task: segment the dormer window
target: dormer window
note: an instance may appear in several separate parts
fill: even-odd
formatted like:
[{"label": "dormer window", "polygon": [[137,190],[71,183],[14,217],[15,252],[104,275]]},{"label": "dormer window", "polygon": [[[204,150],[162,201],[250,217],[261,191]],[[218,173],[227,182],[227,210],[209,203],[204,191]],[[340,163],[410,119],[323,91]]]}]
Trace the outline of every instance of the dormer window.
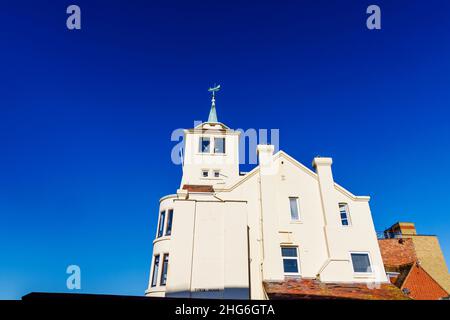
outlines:
[{"label": "dormer window", "polygon": [[202,153],[210,153],[210,138],[208,137],[200,137],[199,140],[199,152]]},{"label": "dormer window", "polygon": [[214,138],[214,153],[218,153],[223,154],[225,153],[225,138]]}]

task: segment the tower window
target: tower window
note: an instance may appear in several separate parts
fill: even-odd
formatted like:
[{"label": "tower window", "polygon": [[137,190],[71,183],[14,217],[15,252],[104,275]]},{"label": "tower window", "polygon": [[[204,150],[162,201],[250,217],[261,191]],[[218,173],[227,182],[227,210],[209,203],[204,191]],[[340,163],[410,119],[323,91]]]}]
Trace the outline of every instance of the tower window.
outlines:
[{"label": "tower window", "polygon": [[168,262],[169,256],[168,254],[164,254],[163,258],[162,269],[160,283],[161,287],[162,286],[166,285],[167,280]]},{"label": "tower window", "polygon": [[214,153],[225,153],[225,138],[214,138]]},{"label": "tower window", "polygon": [[348,204],[344,203],[339,203],[339,207],[341,223],[344,226],[348,226],[350,225],[349,212],[348,208]]},{"label": "tower window", "polygon": [[209,153],[210,151],[210,138],[208,137],[200,137],[199,140],[199,152],[202,153]]},{"label": "tower window", "polygon": [[157,283],[157,279],[159,266],[159,255],[156,255],[154,258],[154,263],[152,277],[152,281],[151,286],[154,287],[155,287]]},{"label": "tower window", "polygon": [[281,247],[281,250],[283,262],[284,275],[299,275],[299,267],[298,252],[298,248],[296,247]]},{"label": "tower window", "polygon": [[166,230],[165,235],[167,236],[171,235],[172,224],[173,216],[173,209],[169,209],[171,210],[168,210],[167,221],[166,226]]},{"label": "tower window", "polygon": [[298,198],[296,197],[289,197],[290,204],[291,220],[293,221],[297,221],[300,219],[299,214],[299,209]]},{"label": "tower window", "polygon": [[165,218],[165,211],[163,211],[160,213],[160,217],[158,229],[158,237],[161,237],[163,234]]}]

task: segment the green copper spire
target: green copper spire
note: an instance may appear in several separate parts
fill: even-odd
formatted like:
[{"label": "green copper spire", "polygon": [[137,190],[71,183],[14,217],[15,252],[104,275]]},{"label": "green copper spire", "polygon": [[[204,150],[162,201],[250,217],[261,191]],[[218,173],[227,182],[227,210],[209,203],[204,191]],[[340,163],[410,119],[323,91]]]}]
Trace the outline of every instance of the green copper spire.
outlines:
[{"label": "green copper spire", "polygon": [[215,92],[219,91],[220,89],[220,85],[218,85],[208,89],[209,92],[212,92],[211,108],[208,119],[208,122],[215,123],[219,122],[218,121],[215,104]]}]

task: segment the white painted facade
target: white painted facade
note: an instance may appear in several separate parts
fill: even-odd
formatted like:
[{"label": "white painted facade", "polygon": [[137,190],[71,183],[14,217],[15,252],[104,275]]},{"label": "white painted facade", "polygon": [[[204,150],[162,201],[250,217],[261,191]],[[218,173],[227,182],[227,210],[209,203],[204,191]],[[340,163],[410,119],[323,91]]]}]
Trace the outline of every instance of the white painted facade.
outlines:
[{"label": "white painted facade", "polygon": [[[369,206],[369,197],[355,196],[333,181],[331,158],[315,158],[313,162],[314,172],[282,151],[273,154],[274,147],[270,145],[258,145],[259,165],[245,175],[239,175],[239,134],[220,123],[206,123],[185,131],[184,163],[181,184],[176,194],[163,197],[160,201],[160,213],[165,212],[163,233],[160,237],[157,232],[153,245],[153,254],[147,296],[210,298],[267,299],[262,281],[282,280],[286,277],[316,278],[324,282],[388,282],[385,273]],[[284,269],[281,247],[296,247],[298,255],[298,274],[288,274]],[[351,253],[367,254],[370,261],[370,272],[355,272]],[[214,153],[214,138],[225,138],[225,153]],[[297,198],[299,219],[291,219],[290,198]],[[212,145],[209,152],[200,152],[201,137],[209,137]],[[199,187],[183,190],[185,185],[212,186],[213,190],[206,192],[195,192]],[[343,225],[339,204],[346,204],[348,225]],[[166,283],[160,284],[164,273],[162,264],[164,255],[168,257]],[[170,236],[164,234],[170,222],[167,218],[169,210],[173,210]],[[159,255],[159,263],[155,272],[155,260]],[[219,177],[213,176],[216,170],[220,171]],[[205,178],[204,171],[209,171],[209,175]]]}]

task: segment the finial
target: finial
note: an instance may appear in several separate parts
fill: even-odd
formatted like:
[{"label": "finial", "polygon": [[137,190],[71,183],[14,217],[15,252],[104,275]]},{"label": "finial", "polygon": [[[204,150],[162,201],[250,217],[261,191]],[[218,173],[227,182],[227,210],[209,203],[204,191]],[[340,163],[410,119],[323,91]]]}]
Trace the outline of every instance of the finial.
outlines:
[{"label": "finial", "polygon": [[209,92],[212,92],[211,108],[208,119],[208,122],[216,123],[218,122],[216,110],[215,105],[215,92],[219,91],[221,86],[219,85],[214,85],[213,87],[208,89]]}]

